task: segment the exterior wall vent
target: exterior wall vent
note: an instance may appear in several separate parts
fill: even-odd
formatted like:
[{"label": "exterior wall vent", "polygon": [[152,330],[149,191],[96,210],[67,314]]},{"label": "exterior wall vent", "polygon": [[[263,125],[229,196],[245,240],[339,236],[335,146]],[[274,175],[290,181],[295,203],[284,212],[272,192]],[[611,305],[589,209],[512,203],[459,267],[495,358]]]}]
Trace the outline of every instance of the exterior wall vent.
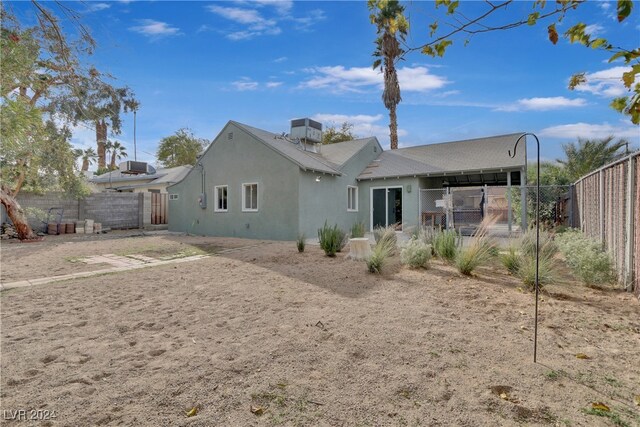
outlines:
[{"label": "exterior wall vent", "polygon": [[233,132],[229,132],[228,135],[228,140],[232,140],[233,138]]}]

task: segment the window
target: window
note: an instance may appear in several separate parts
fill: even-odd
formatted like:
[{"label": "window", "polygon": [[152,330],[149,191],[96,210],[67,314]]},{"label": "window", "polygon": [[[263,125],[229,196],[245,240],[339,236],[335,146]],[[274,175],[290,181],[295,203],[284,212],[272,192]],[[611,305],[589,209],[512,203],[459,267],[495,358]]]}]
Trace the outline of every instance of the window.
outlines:
[{"label": "window", "polygon": [[258,183],[246,183],[242,185],[243,194],[243,198],[242,211],[258,211]]},{"label": "window", "polygon": [[177,194],[169,194],[169,200],[177,200],[179,199],[179,195]]},{"label": "window", "polygon": [[214,209],[215,212],[228,212],[228,198],[227,200],[228,192],[228,186],[224,185],[225,186],[214,186],[214,199],[216,203]]},{"label": "window", "polygon": [[348,186],[347,189],[347,211],[356,212],[358,211],[358,187],[352,186]]}]

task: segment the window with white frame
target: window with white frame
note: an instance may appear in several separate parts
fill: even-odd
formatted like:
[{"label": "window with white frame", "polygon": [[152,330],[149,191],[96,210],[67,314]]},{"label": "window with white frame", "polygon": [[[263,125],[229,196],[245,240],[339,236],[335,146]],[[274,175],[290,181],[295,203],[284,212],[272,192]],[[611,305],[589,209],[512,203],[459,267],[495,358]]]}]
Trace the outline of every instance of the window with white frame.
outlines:
[{"label": "window with white frame", "polygon": [[175,194],[169,194],[169,200],[177,200],[179,199],[179,195],[174,193]]},{"label": "window with white frame", "polygon": [[356,212],[358,211],[358,187],[354,186],[348,186],[347,189],[347,211]]},{"label": "window with white frame", "polygon": [[258,183],[244,183],[242,186],[243,198],[242,211],[258,211]]},{"label": "window with white frame", "polygon": [[228,188],[227,184],[222,186],[214,186],[214,195],[215,205],[214,212],[228,212]]}]

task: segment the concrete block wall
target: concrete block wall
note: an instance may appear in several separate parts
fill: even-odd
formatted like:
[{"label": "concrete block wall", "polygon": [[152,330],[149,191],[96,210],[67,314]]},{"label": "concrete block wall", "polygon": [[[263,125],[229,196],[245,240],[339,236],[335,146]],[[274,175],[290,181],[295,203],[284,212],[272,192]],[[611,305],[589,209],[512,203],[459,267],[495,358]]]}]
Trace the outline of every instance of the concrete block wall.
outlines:
[{"label": "concrete block wall", "polygon": [[140,198],[138,194],[134,193],[95,193],[80,201],[80,220],[88,219],[92,219],[96,222],[101,223],[103,228],[107,227],[115,229],[140,228],[139,211]]},{"label": "concrete block wall", "polygon": [[[62,207],[64,211],[62,222],[71,222],[79,220],[92,219],[106,227],[114,229],[145,228],[151,221],[151,193],[94,193],[81,200],[70,198],[62,193],[50,193],[43,195],[38,195],[26,193],[20,193],[17,198],[18,201],[23,208],[37,208],[46,213],[50,207]],[[29,218],[30,224],[34,230],[42,231],[42,224],[38,218]],[[3,208],[3,220],[8,221],[6,214]]]},{"label": "concrete block wall", "polygon": [[[61,207],[64,209],[62,222],[72,222],[79,219],[79,200],[67,197],[61,193],[51,193],[43,195],[38,195],[27,193],[19,193],[17,199],[20,204],[24,208],[36,208],[41,210],[46,214],[49,209],[53,207]],[[28,216],[31,227],[35,230],[41,230],[43,226],[40,219]]]}]

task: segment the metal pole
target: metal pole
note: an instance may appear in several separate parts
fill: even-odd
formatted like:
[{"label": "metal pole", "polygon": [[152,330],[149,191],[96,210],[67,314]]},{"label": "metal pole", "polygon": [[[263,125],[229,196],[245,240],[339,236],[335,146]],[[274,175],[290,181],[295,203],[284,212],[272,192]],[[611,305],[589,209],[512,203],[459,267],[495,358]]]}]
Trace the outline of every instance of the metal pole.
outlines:
[{"label": "metal pole", "polygon": [[[537,145],[537,161],[536,194],[536,262],[535,285],[535,303],[534,326],[534,351],[533,360],[535,364],[537,361],[537,346],[538,324],[539,279],[539,248],[540,214],[539,210],[540,178],[540,143],[538,137],[532,133],[524,133],[516,141],[512,155],[509,149],[509,157],[514,158],[516,154],[517,146],[521,139],[525,137],[525,145],[526,143],[526,136],[530,135],[535,138]],[[526,199],[523,199],[522,203],[526,204]]]},{"label": "metal pole", "polygon": [[136,141],[136,119],[137,111],[135,110],[133,111],[134,115],[134,161],[137,161]]}]

